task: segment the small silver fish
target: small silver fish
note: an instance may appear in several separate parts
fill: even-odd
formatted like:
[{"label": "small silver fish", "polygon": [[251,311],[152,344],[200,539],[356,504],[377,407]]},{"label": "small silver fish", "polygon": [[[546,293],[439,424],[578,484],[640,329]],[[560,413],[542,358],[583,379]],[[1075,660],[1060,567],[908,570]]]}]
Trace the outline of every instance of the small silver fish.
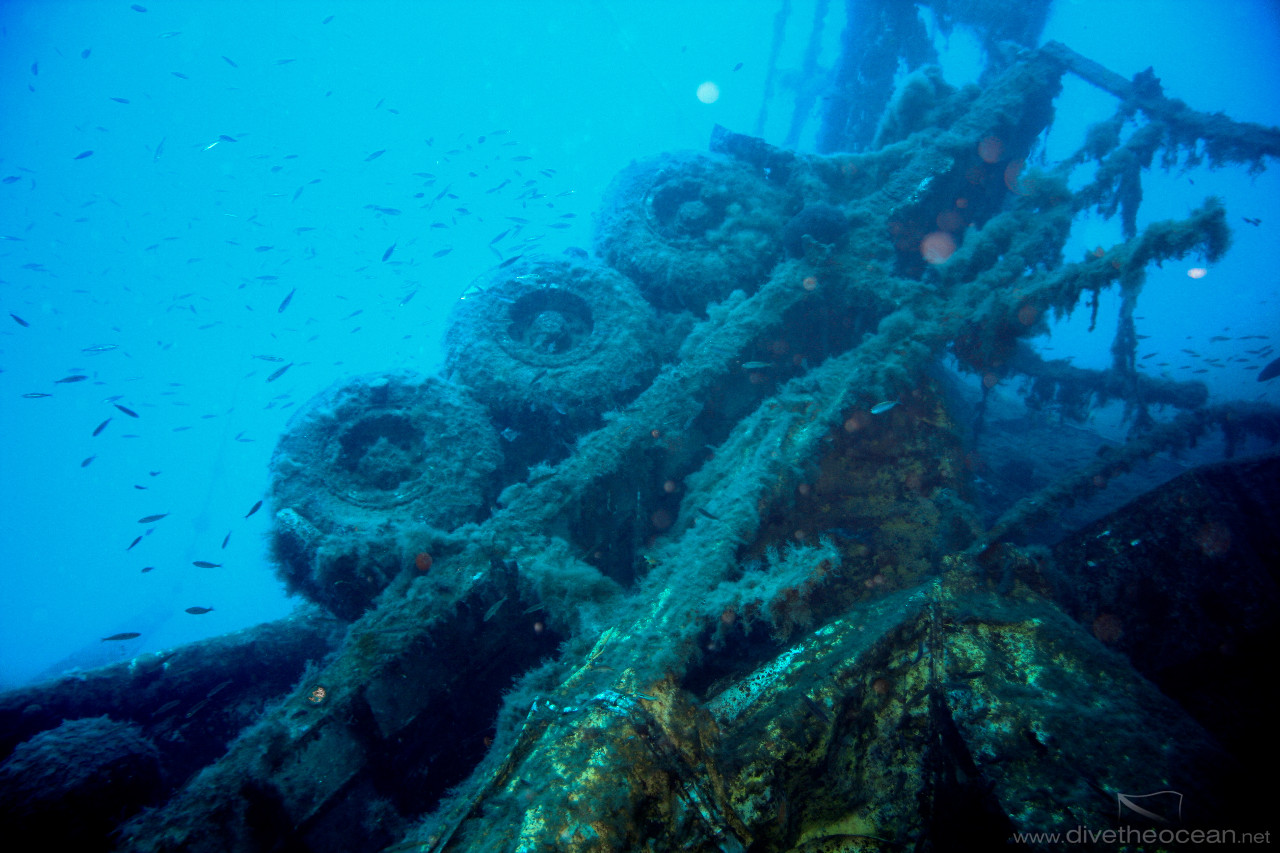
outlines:
[{"label": "small silver fish", "polygon": [[507,600],[507,596],[500,599],[489,608],[484,615],[483,621],[487,622],[495,615],[505,602]]},{"label": "small silver fish", "polygon": [[870,409],[870,413],[874,415],[878,415],[886,412],[898,405],[899,401],[895,400],[890,401],[884,401],[877,404]]},{"label": "small silver fish", "polygon": [[751,370],[759,370],[768,368],[772,366],[771,362],[757,361],[750,361],[742,363],[742,369]]}]

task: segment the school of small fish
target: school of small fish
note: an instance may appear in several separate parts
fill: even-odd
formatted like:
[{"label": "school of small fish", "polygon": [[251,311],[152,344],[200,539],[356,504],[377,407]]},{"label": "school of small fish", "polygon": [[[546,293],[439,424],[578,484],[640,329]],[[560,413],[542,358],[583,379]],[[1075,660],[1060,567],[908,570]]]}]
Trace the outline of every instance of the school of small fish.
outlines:
[{"label": "school of small fish", "polygon": [[[100,92],[103,116],[84,120],[83,141],[57,155],[85,187],[95,187],[106,172],[161,169],[172,175],[184,158],[215,184],[234,169],[265,187],[250,203],[221,202],[217,216],[240,229],[219,249],[204,215],[187,222],[146,221],[124,258],[142,257],[175,281],[193,280],[157,305],[132,294],[129,299],[163,318],[151,328],[110,302],[93,307],[104,323],[95,333],[119,336],[76,343],[67,351],[82,362],[51,370],[40,383],[13,389],[14,395],[41,408],[35,418],[78,418],[86,445],[68,461],[89,477],[137,465],[160,434],[203,434],[201,423],[236,418],[236,409],[203,403],[180,367],[147,367],[189,348],[255,347],[241,357],[227,351],[228,370],[271,390],[256,395],[260,409],[284,412],[320,389],[335,370],[316,369],[330,347],[319,329],[336,318],[355,336],[367,325],[401,324],[407,352],[420,319],[407,312],[437,310],[443,299],[411,301],[448,281],[432,265],[451,270],[509,264],[584,221],[563,206],[581,201],[553,168],[545,168],[505,127],[438,141],[429,135],[409,147],[396,135],[352,152],[348,163],[284,149],[251,126],[233,127],[179,144],[177,132],[135,139],[153,105],[200,99],[315,63],[305,56],[250,57],[233,48],[216,48],[179,29],[151,31],[157,66],[150,79]],[[3,293],[14,339],[1,341],[10,364],[0,364],[0,383],[9,378],[25,341],[44,346],[67,327],[58,299],[42,296],[43,282],[61,274],[62,258],[23,256],[57,240],[16,232],[0,236],[0,256],[27,278]],[[155,558],[160,544],[190,527],[186,511],[148,511],[182,484],[154,470],[119,483],[118,489],[152,501],[129,517],[144,529],[121,532],[120,554],[147,564],[132,571],[157,577],[176,569]],[[346,168],[363,169],[371,191],[352,230],[364,256],[342,272],[361,284],[342,294],[316,284],[305,264],[326,256],[333,272],[332,177]],[[39,99],[45,87],[84,76],[84,86],[95,85],[95,64],[111,53],[80,45],[68,55],[29,58],[29,94]],[[0,187],[10,205],[26,205],[19,193],[41,191],[41,172],[8,156],[0,171]],[[228,283],[243,303],[240,321],[210,297],[207,277],[182,275],[216,265],[234,276]],[[233,564],[232,533],[264,508],[261,499],[246,499],[242,517],[228,519],[219,540],[195,544]],[[69,218],[90,228],[97,209],[132,205],[95,190]],[[146,26],[158,11],[136,3],[121,7],[124,27]],[[411,116],[410,107],[383,97],[368,105],[377,116]],[[270,438],[231,428],[232,441],[245,445]],[[224,560],[189,560],[194,569],[222,569]],[[59,293],[62,300],[92,297],[88,289]],[[141,638],[127,630],[102,639],[116,642]],[[213,607],[187,607],[188,615],[213,614]],[[111,506],[108,483],[93,481]],[[336,30],[335,14],[317,21]],[[187,414],[203,405],[207,414]]]}]

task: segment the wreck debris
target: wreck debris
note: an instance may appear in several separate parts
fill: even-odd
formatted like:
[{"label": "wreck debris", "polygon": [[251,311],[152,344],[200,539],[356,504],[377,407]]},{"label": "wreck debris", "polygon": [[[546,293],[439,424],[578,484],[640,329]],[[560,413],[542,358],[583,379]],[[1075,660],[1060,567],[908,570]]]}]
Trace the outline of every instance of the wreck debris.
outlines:
[{"label": "wreck debris", "polygon": [[652,304],[670,311],[688,310],[702,315],[708,303],[722,300],[734,289],[753,290],[768,274],[783,250],[778,236],[798,205],[779,186],[778,176],[762,174],[734,159],[715,154],[690,152],[664,155],[630,165],[617,176],[606,191],[597,223],[596,249],[607,262],[635,282]]},{"label": "wreck debris", "polygon": [[[446,338],[446,369],[489,409],[496,426],[516,431],[524,440],[511,439],[511,453],[544,453],[544,448],[597,425],[601,411],[629,400],[652,376],[658,363],[669,355],[669,335],[631,281],[609,267],[562,258],[526,258],[519,263],[492,271],[471,288],[473,294],[455,304]],[[545,457],[538,454],[525,461],[525,466]]]},{"label": "wreck debris", "polygon": [[347,379],[320,394],[294,416],[271,461],[277,522],[271,545],[282,577],[291,592],[301,594],[346,619],[357,617],[398,571],[414,558],[401,541],[430,528],[448,529],[476,517],[486,503],[503,458],[497,435],[483,408],[464,391],[441,380],[398,372]]}]

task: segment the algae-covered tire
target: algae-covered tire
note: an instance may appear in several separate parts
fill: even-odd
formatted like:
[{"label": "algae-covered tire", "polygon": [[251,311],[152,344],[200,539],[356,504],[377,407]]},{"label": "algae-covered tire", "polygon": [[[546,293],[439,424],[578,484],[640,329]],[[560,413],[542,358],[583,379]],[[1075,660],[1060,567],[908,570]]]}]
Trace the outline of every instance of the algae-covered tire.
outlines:
[{"label": "algae-covered tire", "polygon": [[617,175],[607,190],[596,218],[595,249],[605,261],[633,280],[652,304],[665,310],[704,312],[708,304],[722,299],[737,288],[751,293],[763,281],[783,254],[780,234],[799,205],[791,203],[788,194],[771,185],[758,169],[727,156],[697,152],[680,152],[635,162]]},{"label": "algae-covered tire", "polygon": [[478,518],[495,488],[494,476],[503,461],[499,440],[483,408],[463,390],[438,379],[400,373],[370,375],[347,380],[318,395],[293,417],[272,458],[272,498],[277,514],[271,547],[288,588],[347,618],[356,617],[401,568],[406,530],[432,528],[447,530]]},{"label": "algae-covered tire", "polygon": [[483,402],[509,423],[528,413],[551,413],[571,420],[589,418],[626,400],[655,371],[664,336],[657,331],[657,316],[632,283],[613,269],[567,258],[534,258],[492,272],[476,281],[455,305],[446,335],[446,367]]}]

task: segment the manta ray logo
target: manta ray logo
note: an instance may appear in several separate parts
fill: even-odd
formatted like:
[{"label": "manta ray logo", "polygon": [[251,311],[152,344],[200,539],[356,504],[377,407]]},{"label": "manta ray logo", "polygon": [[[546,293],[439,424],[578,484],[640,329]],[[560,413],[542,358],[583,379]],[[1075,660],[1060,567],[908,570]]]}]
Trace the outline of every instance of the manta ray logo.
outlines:
[{"label": "manta ray logo", "polygon": [[1118,809],[1118,817],[1123,820],[1127,812],[1138,815],[1161,824],[1169,824],[1181,820],[1181,812],[1183,795],[1179,792],[1171,790],[1163,790],[1152,793],[1140,795],[1117,793]]}]

